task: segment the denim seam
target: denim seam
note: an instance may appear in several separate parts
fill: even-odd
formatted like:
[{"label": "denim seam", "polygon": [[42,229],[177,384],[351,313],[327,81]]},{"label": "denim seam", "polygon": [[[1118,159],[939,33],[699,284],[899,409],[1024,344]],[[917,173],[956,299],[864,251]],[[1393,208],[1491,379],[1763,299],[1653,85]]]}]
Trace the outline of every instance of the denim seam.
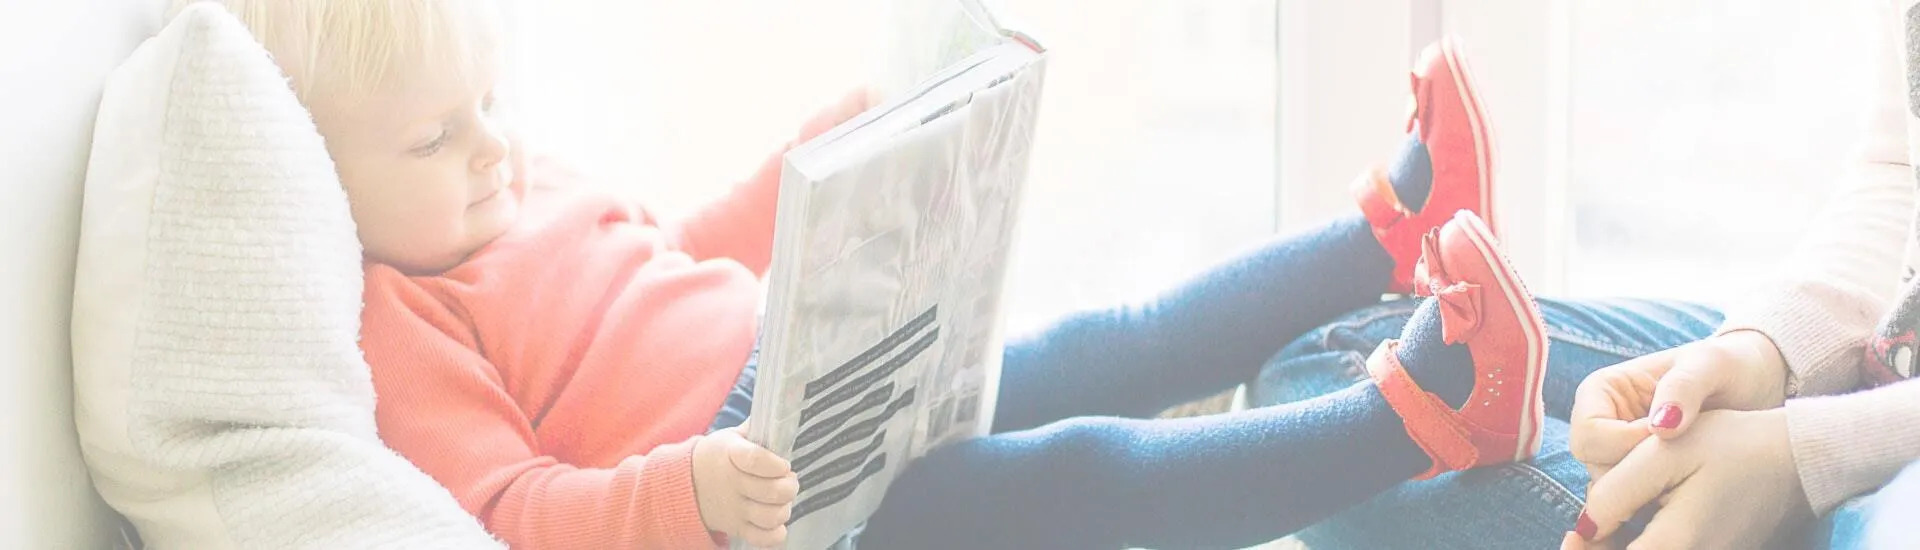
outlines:
[{"label": "denim seam", "polygon": [[1342,330],[1354,330],[1387,319],[1407,315],[1417,306],[1417,302],[1397,302],[1397,304],[1407,304],[1390,307],[1373,306],[1369,308],[1369,314],[1363,317],[1351,318],[1328,324],[1320,329],[1318,338],[1320,348],[1324,350],[1332,347],[1331,336]]},{"label": "denim seam", "polygon": [[[1563,327],[1550,327],[1549,338],[1568,344],[1599,352],[1629,357],[1636,357],[1660,351],[1666,348],[1633,347],[1611,342],[1599,336]],[[1417,307],[1417,302],[1399,302],[1394,307],[1372,307],[1367,316],[1350,318],[1329,324],[1318,331],[1319,348],[1325,350],[1332,347],[1332,336],[1342,331],[1353,331],[1383,320],[1406,315]]]},{"label": "denim seam", "polygon": [[1512,468],[1503,468],[1507,476],[1521,476],[1530,477],[1537,485],[1549,488],[1548,496],[1558,496],[1556,503],[1562,510],[1571,514],[1578,509],[1584,508],[1585,501],[1551,475],[1540,469],[1536,465],[1527,462],[1511,463]]},{"label": "denim seam", "polygon": [[1666,348],[1655,348],[1627,346],[1605,340],[1601,338],[1576,331],[1556,327],[1550,329],[1549,336],[1551,340],[1557,340],[1565,344],[1577,346],[1600,352],[1631,357],[1637,357],[1661,351]]}]

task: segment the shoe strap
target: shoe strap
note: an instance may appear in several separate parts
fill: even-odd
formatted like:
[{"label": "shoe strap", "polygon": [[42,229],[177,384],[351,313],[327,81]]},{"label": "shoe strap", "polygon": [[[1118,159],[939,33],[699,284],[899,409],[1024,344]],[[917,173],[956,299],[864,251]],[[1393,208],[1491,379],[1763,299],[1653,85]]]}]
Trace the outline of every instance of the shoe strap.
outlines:
[{"label": "shoe strap", "polygon": [[1402,420],[1408,435],[1432,460],[1433,466],[1413,479],[1429,479],[1442,473],[1472,468],[1478,461],[1478,449],[1470,440],[1468,431],[1454,410],[1439,398],[1420,388],[1398,359],[1398,340],[1387,340],[1380,345],[1367,360],[1367,369],[1382,395]]},{"label": "shoe strap", "polygon": [[1399,199],[1385,168],[1376,166],[1364,172],[1353,182],[1351,189],[1364,216],[1376,232],[1390,228],[1402,220],[1413,215]]},{"label": "shoe strap", "polygon": [[1404,293],[1417,290],[1417,285],[1412,284],[1415,264],[1419,261],[1419,248],[1408,241],[1404,230],[1394,231],[1401,222],[1414,215],[1400,200],[1385,169],[1376,165],[1358,176],[1351,186],[1351,191],[1364,217],[1371,227],[1373,235],[1394,262],[1392,282],[1390,291]]}]

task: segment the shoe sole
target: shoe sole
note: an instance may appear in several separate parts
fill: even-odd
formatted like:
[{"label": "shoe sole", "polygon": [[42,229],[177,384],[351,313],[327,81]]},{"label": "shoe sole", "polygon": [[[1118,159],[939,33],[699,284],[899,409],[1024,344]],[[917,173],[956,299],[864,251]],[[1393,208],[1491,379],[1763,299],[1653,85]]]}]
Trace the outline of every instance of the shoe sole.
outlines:
[{"label": "shoe sole", "polygon": [[1541,394],[1545,367],[1545,342],[1540,330],[1542,323],[1536,308],[1528,305],[1534,303],[1532,296],[1490,237],[1492,230],[1476,216],[1456,216],[1468,223],[1467,237],[1488,266],[1495,267],[1492,271],[1509,304],[1513,305],[1527,344],[1526,381],[1527,389],[1518,436],[1518,445],[1513,458],[1516,462],[1525,460],[1537,454],[1540,443],[1541,423],[1544,416],[1544,405]]},{"label": "shoe sole", "polygon": [[1497,224],[1493,203],[1493,154],[1491,146],[1492,138],[1484,123],[1484,109],[1475,92],[1477,88],[1465,59],[1458,54],[1459,44],[1451,39],[1444,39],[1442,45],[1442,54],[1452,74],[1457,93],[1467,105],[1467,115],[1477,154],[1480,197],[1479,212],[1491,233],[1498,235],[1494,228]]}]

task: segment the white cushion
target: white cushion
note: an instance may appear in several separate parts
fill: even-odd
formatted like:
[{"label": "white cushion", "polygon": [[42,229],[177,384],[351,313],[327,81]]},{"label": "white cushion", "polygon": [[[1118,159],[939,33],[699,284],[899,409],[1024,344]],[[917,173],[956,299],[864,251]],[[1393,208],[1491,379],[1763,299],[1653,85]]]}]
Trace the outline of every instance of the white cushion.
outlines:
[{"label": "white cushion", "polygon": [[237,20],[216,5],[203,3],[187,9],[113,73],[101,102],[84,194],[72,327],[77,419],[83,451],[100,494],[135,524],[151,548],[481,548],[498,546],[444,489],[381,444],[375,433],[370,375],[356,344],[361,300],[360,253],[347,203],[319,134],[266,53]]}]

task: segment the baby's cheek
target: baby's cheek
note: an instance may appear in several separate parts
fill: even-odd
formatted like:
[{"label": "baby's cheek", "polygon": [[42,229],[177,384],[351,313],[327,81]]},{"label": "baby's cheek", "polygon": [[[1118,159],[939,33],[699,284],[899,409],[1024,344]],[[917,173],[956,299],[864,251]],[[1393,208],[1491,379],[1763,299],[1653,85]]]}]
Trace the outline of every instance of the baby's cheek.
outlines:
[{"label": "baby's cheek", "polygon": [[360,231],[363,241],[370,249],[388,250],[414,257],[433,257],[447,254],[449,248],[457,248],[460,244],[461,213],[465,205],[449,205],[444,201],[421,200],[404,197],[387,196],[379,198],[380,204],[368,207],[369,215],[364,222],[357,218],[356,223],[363,223]]}]

